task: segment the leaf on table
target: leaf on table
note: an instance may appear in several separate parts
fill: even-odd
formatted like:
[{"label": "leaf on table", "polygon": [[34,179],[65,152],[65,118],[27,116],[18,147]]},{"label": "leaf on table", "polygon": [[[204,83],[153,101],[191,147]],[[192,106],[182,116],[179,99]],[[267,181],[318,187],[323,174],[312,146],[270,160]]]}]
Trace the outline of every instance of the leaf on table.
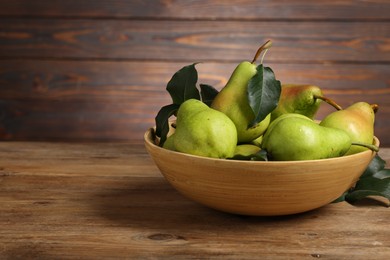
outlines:
[{"label": "leaf on table", "polygon": [[376,156],[372,159],[370,163],[362,175],[361,178],[369,177],[384,169],[386,165],[386,161],[381,158],[380,157],[377,153]]},{"label": "leaf on table", "polygon": [[213,87],[213,86],[205,84],[200,84],[201,93],[202,101],[209,106],[211,106],[211,104],[215,97],[218,93],[218,90]]},{"label": "leaf on table", "polygon": [[337,203],[345,201],[345,197],[348,193],[348,191],[345,192],[338,198],[331,203]]},{"label": "leaf on table", "polygon": [[255,116],[254,120],[249,124],[248,128],[252,127],[256,125],[260,122],[265,119],[265,117],[275,109],[279,101],[280,94],[281,90],[281,85],[280,81],[276,80],[274,73],[271,68],[265,67],[261,64],[256,68],[257,72],[250,80],[248,84],[248,88],[247,92],[249,104],[253,111]]},{"label": "leaf on table", "polygon": [[346,192],[333,202],[335,203],[343,201],[346,201],[350,203],[354,203],[360,200],[368,198],[379,197],[383,198],[386,206],[390,206],[390,169],[386,169],[386,161],[384,160],[377,154],[372,160],[356,184],[353,188]]},{"label": "leaf on table", "polygon": [[173,104],[177,104],[179,105],[185,101],[189,99],[196,99],[200,100],[200,95],[199,91],[196,86],[197,81],[198,79],[198,75],[197,71],[195,67],[196,63],[185,66],[178,71],[173,75],[171,79],[168,83],[166,89],[169,93],[172,99]]},{"label": "leaf on table", "polygon": [[357,201],[365,198],[369,198],[371,196],[378,196],[383,197],[387,199],[387,206],[390,206],[390,178],[380,179],[373,177],[366,177],[360,180],[356,185],[352,191],[345,196],[345,200],[350,203],[353,203]]},{"label": "leaf on table", "polygon": [[379,171],[375,173],[374,173],[373,177],[380,179],[389,178],[390,176],[390,169],[384,169]]},{"label": "leaf on table", "polygon": [[166,141],[167,135],[169,131],[169,118],[176,113],[180,106],[179,104],[171,104],[163,107],[160,110],[155,118],[156,128],[156,135],[161,138],[160,139],[159,146],[163,146],[164,142]]}]

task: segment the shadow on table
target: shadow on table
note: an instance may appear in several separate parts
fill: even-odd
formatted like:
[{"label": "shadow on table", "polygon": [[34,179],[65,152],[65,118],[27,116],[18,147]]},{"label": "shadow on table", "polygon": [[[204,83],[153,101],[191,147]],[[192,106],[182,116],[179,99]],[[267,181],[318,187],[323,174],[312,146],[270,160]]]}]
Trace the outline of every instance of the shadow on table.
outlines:
[{"label": "shadow on table", "polygon": [[98,201],[96,205],[99,214],[108,220],[120,225],[139,228],[173,230],[185,227],[186,230],[195,229],[224,230],[231,232],[238,231],[242,231],[250,225],[277,225],[282,226],[318,218],[326,209],[326,207],[306,213],[286,216],[268,217],[262,217],[246,216],[224,213],[201,205],[188,199],[172,188],[169,183],[162,178],[146,178],[134,186],[129,187],[125,189],[107,189],[103,192],[96,195]]}]

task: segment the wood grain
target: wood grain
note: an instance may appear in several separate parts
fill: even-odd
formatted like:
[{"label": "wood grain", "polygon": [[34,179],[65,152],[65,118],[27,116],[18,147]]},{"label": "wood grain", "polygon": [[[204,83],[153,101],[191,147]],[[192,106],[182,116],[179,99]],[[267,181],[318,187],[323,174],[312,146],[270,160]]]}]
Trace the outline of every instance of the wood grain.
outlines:
[{"label": "wood grain", "polygon": [[[332,204],[307,213],[282,217],[247,217],[222,213],[199,205],[183,197],[165,181],[141,144],[129,143],[114,144],[110,143],[80,143],[2,142],[0,146],[0,259],[7,259],[166,259],[259,259],[284,259],[288,258],[311,259],[315,258],[342,259],[386,259],[390,254],[390,232],[388,228],[389,209],[380,204],[364,202],[353,206],[345,203]],[[384,149],[381,156],[390,163],[389,149]]]},{"label": "wood grain", "polygon": [[[195,62],[203,62],[198,67],[201,79],[221,89],[237,62],[251,59],[259,45],[270,38],[275,44],[266,56],[265,63],[273,68],[278,78],[284,82],[317,84],[322,87],[327,95],[337,100],[344,107],[356,101],[365,101],[380,104],[380,111],[377,115],[376,132],[383,145],[390,145],[389,92],[390,33],[388,26],[390,19],[390,3],[384,0],[356,1],[319,1],[313,2],[305,0],[279,1],[257,1],[235,0],[227,4],[220,1],[93,1],[30,1],[22,0],[0,2],[0,140],[138,140],[146,129],[154,123],[154,116],[160,107],[170,102],[164,88],[173,73],[182,66]],[[319,118],[331,111],[330,107],[325,107],[320,111]]]},{"label": "wood grain", "polygon": [[367,62],[388,63],[390,59],[390,33],[387,22],[302,22],[234,21],[166,21],[140,20],[118,20],[54,19],[4,19],[0,25],[0,36],[1,42],[0,57],[15,58],[99,59],[120,60],[157,60],[194,62],[205,61],[234,61],[251,60],[259,46],[270,38],[274,43],[265,60],[272,62],[295,63],[325,63],[336,62],[363,63]]},{"label": "wood grain", "polygon": [[317,20],[325,19],[352,20],[370,20],[389,19],[390,5],[388,1],[384,0],[350,1],[332,1],[320,0],[316,1],[296,0],[253,1],[249,0],[235,0],[227,2],[214,0],[188,1],[170,1],[164,0],[142,1],[110,0],[109,2],[100,0],[96,1],[90,0],[78,1],[74,0],[62,1],[44,1],[14,0],[12,1],[0,0],[0,15],[12,16],[65,17],[116,18],[187,19],[272,19],[281,19],[290,20],[294,19]]},{"label": "wood grain", "polygon": [[[390,146],[389,49],[390,2],[386,0],[338,1],[277,0],[273,1],[234,0],[227,2],[211,0],[189,1],[137,1],[115,0],[56,1],[0,0],[0,141],[0,259],[215,259],[311,259],[316,258],[341,259],[387,259],[390,254],[389,209],[375,203],[365,202],[353,206],[345,203],[332,204],[309,213],[277,218],[256,218],[225,214],[206,208],[186,199],[169,186],[143,148],[142,139],[144,131],[152,125],[158,109],[170,101],[164,87],[174,72],[183,66],[196,61],[203,61],[198,66],[200,81],[221,88],[238,62],[252,57],[255,49],[266,39],[272,39],[275,44],[266,57],[266,64],[272,67],[281,81],[316,84],[324,88],[326,94],[335,99],[343,106],[359,100],[379,103],[376,128],[383,147]],[[21,142],[21,140],[81,141],[92,140],[128,140],[128,143],[65,143]],[[381,149],[381,155],[390,163],[389,149]],[[330,107],[321,107],[320,116],[329,113]]]},{"label": "wood grain", "polygon": [[[11,140],[80,140],[84,139],[107,140],[133,140],[142,139],[143,133],[154,124],[154,118],[161,107],[171,102],[169,95],[165,89],[166,85],[173,73],[189,63],[159,62],[120,62],[76,61],[44,61],[26,60],[20,61],[6,60],[0,62],[0,83],[6,87],[0,88],[1,103],[0,138]],[[383,146],[389,146],[390,116],[390,97],[387,65],[355,64],[340,65],[298,64],[267,64],[274,69],[278,79],[285,83],[315,84],[324,88],[324,93],[344,107],[358,101],[380,104],[380,109],[377,115],[377,134]],[[219,90],[225,85],[236,64],[211,62],[196,65],[200,76],[198,82],[213,85]],[[319,113],[319,119],[334,110],[329,106],[323,105]]]}]

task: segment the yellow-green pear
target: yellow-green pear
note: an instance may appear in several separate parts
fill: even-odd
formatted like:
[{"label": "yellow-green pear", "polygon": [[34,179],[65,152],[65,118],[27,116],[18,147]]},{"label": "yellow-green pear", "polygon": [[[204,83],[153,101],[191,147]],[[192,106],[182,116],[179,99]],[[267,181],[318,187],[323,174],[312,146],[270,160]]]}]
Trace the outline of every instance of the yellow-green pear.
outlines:
[{"label": "yellow-green pear", "polygon": [[261,147],[261,144],[263,139],[263,135],[262,135],[257,138],[251,141],[251,144],[255,145],[259,147]]},{"label": "yellow-green pear", "polygon": [[323,100],[335,107],[337,110],[342,108],[332,100],[323,96],[322,90],[318,86],[312,85],[287,84],[283,84],[282,87],[278,105],[271,113],[271,122],[281,115],[288,113],[294,113],[301,114],[310,118],[313,119],[317,112],[319,108],[322,101]]},{"label": "yellow-green pear", "polygon": [[166,140],[163,145],[163,148],[174,151],[176,150],[174,146],[174,137],[175,135],[173,134],[169,136],[168,136]]},{"label": "yellow-green pear", "polygon": [[257,66],[255,63],[256,60],[262,52],[267,50],[271,47],[272,43],[271,41],[266,41],[257,51],[252,61],[244,61],[238,64],[229,79],[227,83],[217,95],[212,102],[211,107],[226,114],[234,123],[237,129],[238,143],[249,143],[263,134],[269,125],[271,116],[270,113],[264,117],[264,119],[253,126],[256,116],[249,102],[248,95],[248,84],[253,77],[257,74]]},{"label": "yellow-green pear", "polygon": [[[372,105],[366,102],[358,102],[353,104],[345,109],[333,112],[325,117],[320,123],[321,126],[331,127],[341,129],[348,133],[353,143],[371,144],[373,143],[374,131],[375,113],[379,107],[375,104]],[[353,145],[346,154],[353,154],[367,150],[369,148],[361,146]]]},{"label": "yellow-green pear", "polygon": [[286,119],[284,118],[295,117],[311,120],[313,120],[301,114],[293,113],[285,113],[287,114],[283,114],[270,123],[265,133],[262,137],[260,148],[264,148],[264,146],[265,134],[271,132],[274,126],[277,125],[277,122]]},{"label": "yellow-green pear", "polygon": [[200,101],[195,99],[189,99],[181,104],[177,113],[176,128],[174,135],[173,142],[174,147],[177,151],[194,155],[217,158],[224,158],[233,157],[237,143],[237,132],[234,123],[224,113],[208,107],[207,105]]},{"label": "yellow-green pear", "polygon": [[281,116],[271,123],[267,131],[264,136],[262,144],[262,148],[265,149],[270,160],[282,161],[299,160],[309,160],[322,159],[343,156],[351,146],[351,140],[349,136],[344,130],[328,127],[320,126],[312,120],[302,115],[287,114]]},{"label": "yellow-green pear", "polygon": [[261,150],[261,148],[255,145],[251,144],[239,144],[238,146],[237,144],[235,151],[235,155],[233,156],[249,156],[255,154]]},{"label": "yellow-green pear", "polygon": [[220,91],[212,102],[211,107],[226,114],[234,123],[237,129],[238,139],[238,143],[243,143],[250,142],[262,135],[268,126],[270,121],[270,114],[262,121],[253,127],[248,128],[248,125],[255,119],[255,115],[251,107],[250,107],[247,95],[247,86],[249,81],[256,73],[256,65],[248,61],[244,61],[237,66],[224,88]]}]

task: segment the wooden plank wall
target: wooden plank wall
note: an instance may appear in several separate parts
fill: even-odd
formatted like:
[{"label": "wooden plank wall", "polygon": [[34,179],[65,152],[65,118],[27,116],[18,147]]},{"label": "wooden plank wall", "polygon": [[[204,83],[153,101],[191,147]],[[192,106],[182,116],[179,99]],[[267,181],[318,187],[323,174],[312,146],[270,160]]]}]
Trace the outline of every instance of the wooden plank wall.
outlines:
[{"label": "wooden plank wall", "polygon": [[[56,1],[0,0],[0,140],[55,140],[68,141],[91,140],[142,140],[144,131],[154,124],[154,117],[161,106],[170,103],[170,98],[165,89],[167,81],[182,66],[198,61],[199,82],[212,85],[219,89],[224,85],[237,63],[243,60],[250,60],[259,45],[271,38],[275,46],[267,53],[265,64],[273,68],[278,79],[285,83],[306,83],[319,85],[329,97],[333,98],[344,107],[358,101],[377,103],[380,107],[376,120],[376,134],[381,140],[383,146],[390,146],[390,2],[386,0],[351,1],[301,0],[252,1],[246,0],[220,1],[209,0],[193,1],[140,1],[112,0]],[[319,111],[319,118],[333,110],[325,105]]]}]

